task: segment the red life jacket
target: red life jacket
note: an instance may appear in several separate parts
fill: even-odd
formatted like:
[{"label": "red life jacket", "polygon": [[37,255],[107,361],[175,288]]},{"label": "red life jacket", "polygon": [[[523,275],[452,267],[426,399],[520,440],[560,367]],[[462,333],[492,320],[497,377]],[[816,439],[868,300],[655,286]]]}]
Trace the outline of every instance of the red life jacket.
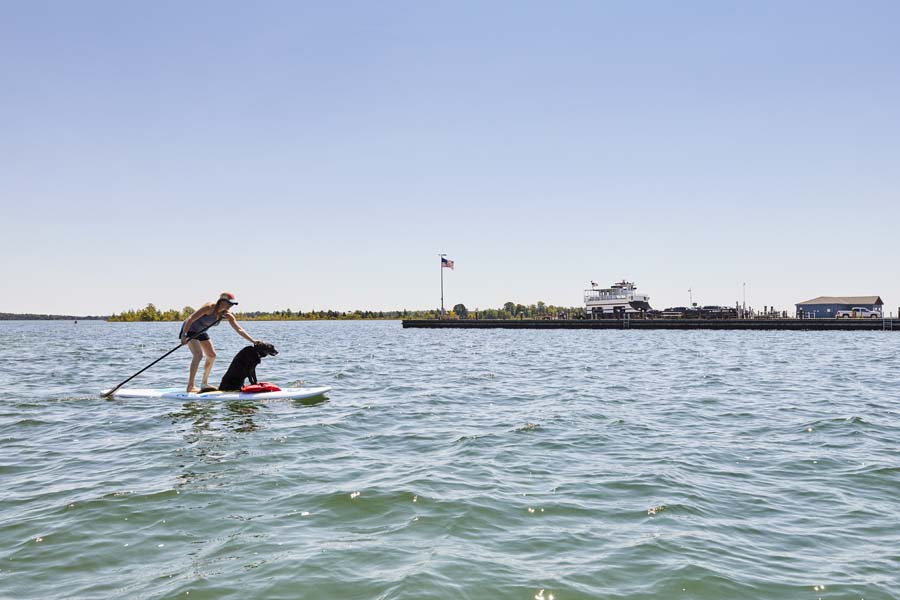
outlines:
[{"label": "red life jacket", "polygon": [[281,391],[281,388],[271,383],[267,382],[260,382],[253,385],[248,385],[244,386],[241,390],[242,393],[253,393],[270,392]]}]

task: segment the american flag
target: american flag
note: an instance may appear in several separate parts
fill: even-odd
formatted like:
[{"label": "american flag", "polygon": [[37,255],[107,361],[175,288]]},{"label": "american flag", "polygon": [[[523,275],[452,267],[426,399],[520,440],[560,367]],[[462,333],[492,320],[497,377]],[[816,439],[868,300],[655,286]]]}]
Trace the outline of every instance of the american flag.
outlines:
[{"label": "american flag", "polygon": [[452,271],[454,268],[454,261],[452,260],[447,259],[446,257],[442,257],[441,259],[443,268],[450,268]]}]

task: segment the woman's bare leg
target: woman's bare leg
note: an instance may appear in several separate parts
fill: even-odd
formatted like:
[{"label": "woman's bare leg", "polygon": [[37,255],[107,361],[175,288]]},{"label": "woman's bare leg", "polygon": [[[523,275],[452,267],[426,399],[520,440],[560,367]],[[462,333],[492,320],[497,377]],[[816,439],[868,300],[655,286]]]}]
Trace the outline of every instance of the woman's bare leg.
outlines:
[{"label": "woman's bare leg", "polygon": [[209,387],[208,379],[210,375],[216,356],[217,356],[211,340],[200,341],[199,344],[202,348],[203,353],[206,355],[206,359],[201,385],[201,387]]},{"label": "woman's bare leg", "polygon": [[203,350],[199,341],[194,340],[188,341],[188,346],[192,354],[192,359],[190,367],[190,371],[189,380],[187,388],[187,392],[195,392],[200,390],[195,385],[195,380],[199,365],[203,355]]}]

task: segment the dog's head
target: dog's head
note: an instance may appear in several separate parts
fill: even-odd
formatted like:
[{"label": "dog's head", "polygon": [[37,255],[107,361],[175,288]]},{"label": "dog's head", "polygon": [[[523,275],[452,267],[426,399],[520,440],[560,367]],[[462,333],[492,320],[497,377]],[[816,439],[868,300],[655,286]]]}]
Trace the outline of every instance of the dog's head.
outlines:
[{"label": "dog's head", "polygon": [[277,350],[272,344],[263,342],[258,340],[254,345],[256,351],[260,357],[270,356],[274,356],[278,354]]}]

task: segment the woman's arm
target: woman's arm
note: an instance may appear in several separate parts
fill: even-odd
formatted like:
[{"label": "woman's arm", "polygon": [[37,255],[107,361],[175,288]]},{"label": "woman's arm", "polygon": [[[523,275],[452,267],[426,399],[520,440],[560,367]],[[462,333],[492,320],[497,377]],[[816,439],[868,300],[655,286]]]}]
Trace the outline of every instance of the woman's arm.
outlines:
[{"label": "woman's arm", "polygon": [[243,329],[237,322],[234,316],[230,313],[225,313],[224,318],[228,320],[228,321],[237,333],[242,337],[250,342],[255,344],[256,340],[246,333]]}]

